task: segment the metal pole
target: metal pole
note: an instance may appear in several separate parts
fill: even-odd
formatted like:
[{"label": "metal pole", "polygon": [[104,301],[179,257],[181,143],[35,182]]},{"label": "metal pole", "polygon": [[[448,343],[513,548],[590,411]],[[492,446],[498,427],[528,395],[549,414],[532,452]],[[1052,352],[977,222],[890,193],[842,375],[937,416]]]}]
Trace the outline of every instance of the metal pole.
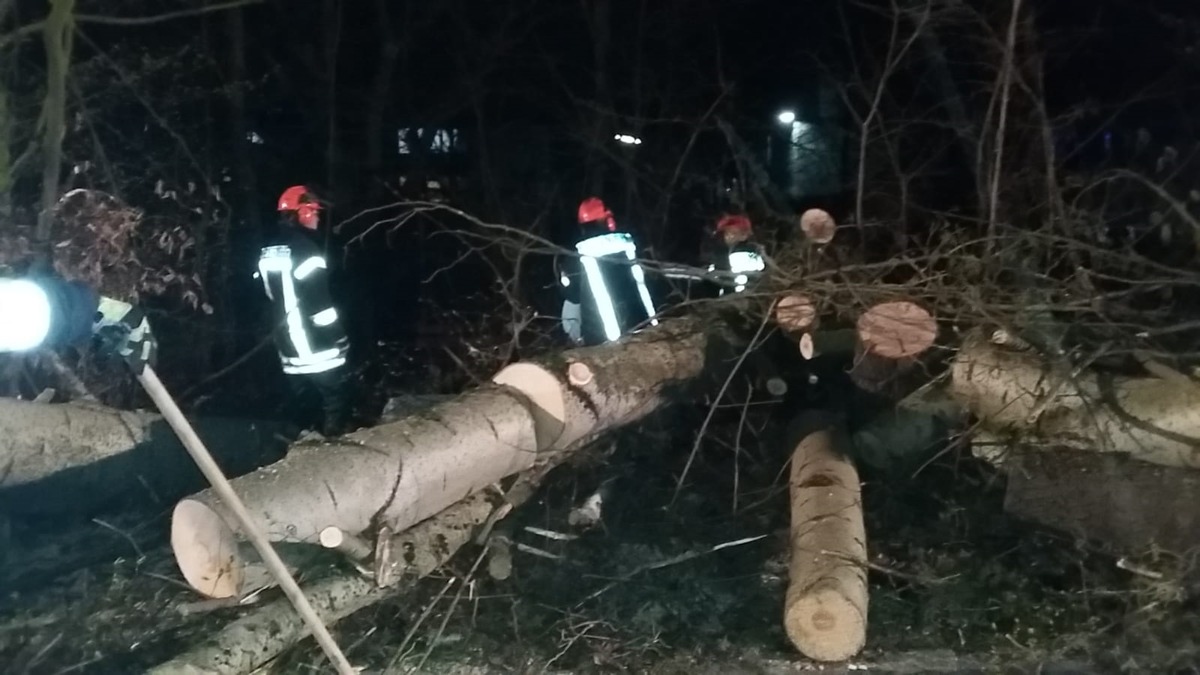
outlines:
[{"label": "metal pole", "polygon": [[341,675],[357,675],[358,671],[351,665],[263,532],[256,523],[205,446],[152,369],[147,365],[137,377],[168,423],[179,437],[184,446],[221,499],[231,510],[269,570],[310,630],[314,637]]}]

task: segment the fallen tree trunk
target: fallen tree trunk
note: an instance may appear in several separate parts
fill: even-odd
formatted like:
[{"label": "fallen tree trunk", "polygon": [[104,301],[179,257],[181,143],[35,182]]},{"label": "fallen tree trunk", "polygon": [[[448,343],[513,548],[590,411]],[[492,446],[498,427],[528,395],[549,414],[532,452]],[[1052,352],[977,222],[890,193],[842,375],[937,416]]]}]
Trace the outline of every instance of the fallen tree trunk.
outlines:
[{"label": "fallen tree trunk", "polygon": [[[0,508],[11,513],[35,514],[93,511],[133,490],[144,490],[149,498],[169,502],[207,484],[162,416],[153,413],[123,411],[91,403],[44,404],[0,397]],[[198,434],[213,450],[224,471],[235,476],[242,474],[281,458],[286,448],[290,431],[280,423],[230,418],[201,418],[195,422]]]},{"label": "fallen tree trunk", "polygon": [[[392,536],[383,548],[394,553],[376,561],[376,577],[387,576],[390,582],[382,586],[372,579],[349,573],[338,574],[313,584],[305,593],[325,624],[329,625],[402,590],[405,586],[392,587],[398,582],[413,582],[432,573],[447,561],[463,546],[473,540],[482,543],[491,525],[528,499],[546,474],[546,469],[538,468],[521,475],[503,496],[478,492],[398,535]],[[195,648],[149,671],[149,675],[231,675],[252,672],[310,634],[306,626],[284,597],[249,612]]]},{"label": "fallen tree trunk", "polygon": [[817,661],[844,661],[858,653],[864,646],[867,626],[866,541],[859,479],[853,463],[844,454],[848,441],[837,427],[817,415],[804,415],[793,424],[792,437],[802,437],[792,456],[790,473],[791,527],[789,578],[784,615],[784,625],[790,640],[805,655]]},{"label": "fallen tree trunk", "polygon": [[1190,380],[1116,377],[1087,372],[1076,375],[1051,366],[1033,351],[1001,348],[977,332],[967,337],[952,365],[951,393],[993,434],[1020,433],[1022,445],[1042,444],[1088,451],[1127,453],[1135,459],[1164,466],[1200,468],[1200,386]]},{"label": "fallen tree trunk", "polygon": [[[528,469],[548,453],[572,447],[595,434],[635,421],[658,408],[710,365],[728,367],[734,363],[712,338],[720,329],[691,318],[669,322],[614,344],[573,350],[539,362],[521,363],[505,368],[490,384],[396,422],[358,431],[333,441],[296,444],[283,461],[234,481],[234,487],[274,541],[316,543],[320,532],[331,526],[351,535],[385,527],[397,533],[509,475]],[[190,585],[208,596],[223,597],[239,594],[244,563],[237,551],[238,527],[210,490],[180,501],[173,515],[171,542],[178,563]]]}]

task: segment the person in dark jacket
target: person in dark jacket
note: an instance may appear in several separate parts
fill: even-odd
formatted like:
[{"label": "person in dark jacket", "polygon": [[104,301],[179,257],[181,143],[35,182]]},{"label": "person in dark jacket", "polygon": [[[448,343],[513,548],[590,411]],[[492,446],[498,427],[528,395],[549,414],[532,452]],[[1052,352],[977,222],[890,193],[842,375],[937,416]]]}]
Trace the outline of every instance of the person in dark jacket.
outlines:
[{"label": "person in dark jacket", "polygon": [[619,231],[612,213],[599,198],[591,197],[579,204],[577,218],[582,237],[573,245],[577,255],[560,260],[559,276],[563,298],[563,329],[576,344],[595,345],[616,340],[643,323],[657,324],[655,304],[646,285],[644,269],[636,262],[637,246],[631,234]]},{"label": "person in dark jacket", "polygon": [[329,289],[327,262],[322,249],[314,239],[320,222],[320,203],[305,186],[293,186],[284,191],[278,201],[279,223],[260,252],[255,278],[260,280],[265,294],[270,303],[275,342],[283,370],[297,395],[302,396],[312,389],[320,396],[324,415],[321,433],[329,437],[345,433],[350,417],[347,368],[348,339]]},{"label": "person in dark jacket", "polygon": [[80,344],[88,338],[96,337],[102,352],[116,355],[125,360],[136,374],[140,374],[147,364],[153,365],[157,354],[157,342],[144,312],[132,304],[99,295],[93,288],[81,282],[64,280],[56,276],[36,275],[19,278],[0,278],[0,352],[22,352],[44,347],[56,348]]},{"label": "person in dark jacket", "polygon": [[721,272],[719,296],[730,290],[735,293],[743,292],[756,278],[760,277],[765,267],[764,257],[760,246],[754,241],[752,224],[747,216],[739,214],[726,214],[720,218],[716,226],[715,235],[708,256],[711,262],[708,268],[709,272]]}]

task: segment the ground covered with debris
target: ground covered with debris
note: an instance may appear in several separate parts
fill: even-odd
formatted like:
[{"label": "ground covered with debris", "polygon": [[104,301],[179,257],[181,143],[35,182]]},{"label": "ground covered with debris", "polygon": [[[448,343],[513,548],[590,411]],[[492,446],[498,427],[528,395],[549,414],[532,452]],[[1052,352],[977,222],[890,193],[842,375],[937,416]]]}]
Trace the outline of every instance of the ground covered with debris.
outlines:
[{"label": "ground covered with debris", "polygon": [[[581,460],[555,470],[537,498],[510,517],[498,533],[515,543],[511,576],[500,581],[489,576],[486,552],[469,548],[413,591],[397,595],[338,623],[333,631],[353,662],[373,672],[512,672],[785,673],[818,668],[794,653],[780,622],[787,570],[786,449],[773,442],[768,423],[734,411],[710,428],[682,486],[676,484],[694,444],[695,426],[681,423],[693,410],[667,414],[606,440]],[[873,672],[991,672],[1003,667],[1050,672],[1194,672],[1200,660],[1200,616],[1183,580],[1188,562],[1153,556],[1120,557],[1013,519],[1002,511],[1003,482],[991,468],[952,448],[921,464],[862,473],[871,560],[868,645],[860,659],[828,671],[866,668]],[[0,623],[0,659],[7,673],[136,673],[186,649],[247,609],[209,607],[184,585],[166,545],[168,507],[152,513],[126,511],[85,523],[10,523]],[[328,672],[327,662],[310,640],[273,663],[273,672]],[[588,530],[571,526],[569,513],[599,492],[602,520]]]}]

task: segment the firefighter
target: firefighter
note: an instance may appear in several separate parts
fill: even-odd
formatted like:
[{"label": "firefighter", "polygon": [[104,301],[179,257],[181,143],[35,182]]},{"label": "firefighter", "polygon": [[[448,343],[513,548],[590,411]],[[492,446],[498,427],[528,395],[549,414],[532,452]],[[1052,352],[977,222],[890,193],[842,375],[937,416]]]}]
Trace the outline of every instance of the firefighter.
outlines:
[{"label": "firefighter", "polygon": [[715,231],[715,245],[710,256],[712,262],[708,268],[709,272],[721,272],[719,296],[731,289],[735,293],[743,292],[754,279],[760,276],[765,268],[764,258],[760,246],[754,242],[752,224],[747,216],[739,214],[726,214],[719,219]]},{"label": "firefighter", "polygon": [[78,281],[67,281],[51,276],[32,276],[21,278],[0,278],[0,352],[21,352],[43,347],[57,348],[79,344],[90,337],[95,337],[103,352],[119,356],[139,375],[147,364],[153,366],[157,353],[157,343],[144,312],[136,306],[97,294],[95,290]]},{"label": "firefighter", "polygon": [[636,261],[637,247],[630,233],[619,231],[612,213],[599,198],[590,197],[579,204],[577,218],[582,236],[573,247],[577,255],[561,260],[559,273],[563,296],[563,329],[575,344],[594,345],[616,340],[644,322],[656,325],[656,309],[645,280],[644,270]]},{"label": "firefighter", "polygon": [[347,367],[348,339],[329,289],[327,262],[315,239],[320,222],[320,202],[305,186],[291,186],[280,195],[277,206],[280,218],[277,226],[260,252],[255,278],[261,281],[264,292],[271,305],[275,341],[283,371],[298,399],[315,390],[321,399],[323,412],[322,434],[328,437],[344,433],[349,422],[348,378]]}]

